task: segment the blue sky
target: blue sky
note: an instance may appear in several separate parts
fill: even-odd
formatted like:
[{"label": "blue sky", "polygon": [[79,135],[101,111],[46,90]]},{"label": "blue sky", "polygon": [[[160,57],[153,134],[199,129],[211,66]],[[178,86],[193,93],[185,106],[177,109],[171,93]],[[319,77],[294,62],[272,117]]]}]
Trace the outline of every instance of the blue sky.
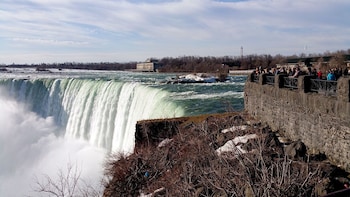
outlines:
[{"label": "blue sky", "polygon": [[276,54],[289,55],[305,53],[322,53],[327,51],[346,50],[350,48],[350,0],[217,0],[0,0],[0,64],[22,63],[85,62],[117,62],[142,61],[150,57],[175,57],[187,55],[200,56],[239,56],[242,45],[245,54]]}]

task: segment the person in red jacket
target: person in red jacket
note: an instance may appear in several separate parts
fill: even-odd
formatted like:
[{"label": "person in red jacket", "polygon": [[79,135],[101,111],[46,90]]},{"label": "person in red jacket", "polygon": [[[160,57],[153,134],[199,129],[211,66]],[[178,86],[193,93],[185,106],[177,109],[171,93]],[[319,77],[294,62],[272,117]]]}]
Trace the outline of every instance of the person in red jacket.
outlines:
[{"label": "person in red jacket", "polygon": [[320,69],[317,73],[317,75],[318,79],[322,79],[322,73]]}]

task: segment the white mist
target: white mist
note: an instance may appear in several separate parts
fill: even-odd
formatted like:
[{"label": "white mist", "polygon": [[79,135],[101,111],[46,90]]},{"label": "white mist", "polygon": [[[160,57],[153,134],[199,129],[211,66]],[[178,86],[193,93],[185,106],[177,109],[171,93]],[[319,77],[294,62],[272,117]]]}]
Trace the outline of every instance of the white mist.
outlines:
[{"label": "white mist", "polygon": [[5,91],[0,88],[0,186],[0,196],[39,196],[40,194],[33,191],[36,187],[35,180],[36,176],[39,181],[44,181],[44,175],[50,176],[53,180],[57,180],[57,173],[61,170],[65,171],[68,164],[76,167],[81,174],[81,178],[89,184],[101,190],[100,181],[102,177],[103,163],[105,157],[106,151],[95,147],[86,142],[72,139],[68,139],[61,136],[56,136],[55,133],[63,133],[58,131],[60,128],[56,127],[52,117],[41,118],[34,113],[29,111],[24,104],[18,103],[11,98],[5,96]]}]

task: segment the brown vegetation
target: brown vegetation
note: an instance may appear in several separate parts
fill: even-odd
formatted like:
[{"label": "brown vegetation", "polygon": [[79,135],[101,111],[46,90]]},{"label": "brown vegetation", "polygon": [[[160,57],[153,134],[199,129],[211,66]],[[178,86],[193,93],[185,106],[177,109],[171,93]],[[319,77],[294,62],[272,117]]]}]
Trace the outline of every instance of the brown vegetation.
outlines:
[{"label": "brown vegetation", "polygon": [[[150,128],[158,131],[151,131],[147,122],[142,126],[145,133],[151,135],[142,139],[147,141],[136,147],[134,154],[129,156],[121,155],[115,155],[109,159],[106,169],[106,174],[109,179],[106,184],[104,196],[138,196],[142,193],[152,196],[319,196],[343,188],[343,184],[336,180],[335,176],[347,175],[326,161],[319,161],[320,157],[309,155],[295,148],[289,154],[277,139],[276,134],[267,126],[250,119],[244,114],[229,114],[219,117],[212,116],[171,122],[164,131],[170,135],[161,134],[162,128]],[[246,143],[238,143],[246,153],[239,151],[237,147],[233,147],[231,151],[218,153],[218,148],[222,146],[228,141],[239,136],[243,136],[249,134],[257,134],[259,138],[251,139]],[[228,128],[237,128],[232,132],[221,132]],[[247,125],[246,130],[238,125]],[[158,134],[158,141],[154,136]]]},{"label": "brown vegetation", "polygon": [[231,57],[227,56],[221,57],[204,57],[188,56],[173,58],[167,57],[163,58],[159,61],[163,66],[158,70],[161,72],[195,72],[200,73],[200,72],[223,73],[227,73],[229,69],[241,69],[243,70],[255,68],[258,64],[264,67],[264,68],[274,66],[278,63],[284,63],[287,58],[280,55],[273,56],[269,55],[249,55],[242,57]]}]

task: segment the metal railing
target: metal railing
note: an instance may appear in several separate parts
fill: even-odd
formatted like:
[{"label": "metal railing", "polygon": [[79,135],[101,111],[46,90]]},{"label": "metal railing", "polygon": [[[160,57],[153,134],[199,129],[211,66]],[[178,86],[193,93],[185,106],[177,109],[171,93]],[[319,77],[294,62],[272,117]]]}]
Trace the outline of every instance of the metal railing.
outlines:
[{"label": "metal railing", "polygon": [[[305,78],[304,86],[305,92],[315,92],[329,96],[336,96],[337,92],[337,81],[326,80],[311,78],[313,77],[307,77],[309,78]],[[279,76],[279,80],[281,80],[279,86],[280,87],[294,89],[298,89],[298,78],[287,77],[283,76]],[[276,77],[277,76],[271,75],[260,75],[252,74],[251,77],[252,82],[259,83],[260,77],[264,77],[263,82],[263,84],[274,85],[278,81],[275,81]]]},{"label": "metal railing", "polygon": [[318,79],[311,79],[311,85],[310,90],[313,92],[323,93],[327,95],[335,95],[336,93],[337,85],[337,81],[324,80]]},{"label": "metal railing", "polygon": [[284,77],[283,80],[283,87],[291,88],[293,89],[297,89],[298,87],[298,78],[296,78]]},{"label": "metal railing", "polygon": [[252,78],[253,82],[257,82],[258,84],[259,80],[259,76],[261,75],[256,74],[252,74]]},{"label": "metal railing", "polygon": [[266,78],[266,84],[270,85],[274,85],[275,83],[275,76],[273,75],[267,75]]}]

